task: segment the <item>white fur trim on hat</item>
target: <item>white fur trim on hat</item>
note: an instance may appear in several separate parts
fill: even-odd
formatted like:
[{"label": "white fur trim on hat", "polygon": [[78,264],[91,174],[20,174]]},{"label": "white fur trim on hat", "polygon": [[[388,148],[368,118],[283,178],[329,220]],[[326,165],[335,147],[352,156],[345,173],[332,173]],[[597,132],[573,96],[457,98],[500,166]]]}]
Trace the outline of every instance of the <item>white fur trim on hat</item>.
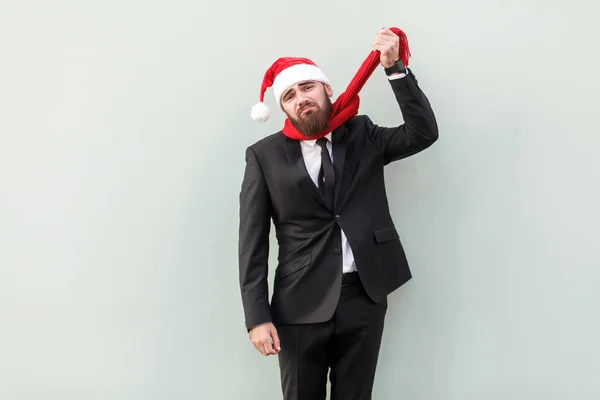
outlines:
[{"label": "white fur trim on hat", "polygon": [[277,105],[280,106],[281,96],[289,87],[297,83],[305,81],[318,81],[323,83],[330,84],[330,82],[323,72],[317,66],[309,64],[296,64],[285,69],[276,76],[272,86]]}]

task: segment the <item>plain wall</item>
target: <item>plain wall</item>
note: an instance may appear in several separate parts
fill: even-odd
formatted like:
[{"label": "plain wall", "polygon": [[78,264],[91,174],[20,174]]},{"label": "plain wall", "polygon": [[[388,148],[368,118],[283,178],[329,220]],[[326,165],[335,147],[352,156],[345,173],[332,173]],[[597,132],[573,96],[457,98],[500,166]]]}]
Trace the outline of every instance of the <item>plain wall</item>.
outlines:
[{"label": "plain wall", "polygon": [[[1,1],[0,6],[0,399],[13,400],[281,399],[277,358],[259,356],[245,332],[238,284],[237,257],[238,199],[246,146],[282,128],[283,116],[276,111],[266,124],[250,120],[250,107],[257,102],[263,73],[280,56],[304,56],[315,60],[332,80],[337,97],[368,54],[378,28],[395,25],[407,33],[412,53],[410,65],[437,114],[441,139],[427,151],[387,167],[388,191],[394,219],[409,257],[414,279],[391,295],[374,394],[375,399],[495,400],[518,399],[600,399],[600,289],[600,257],[597,245],[600,222],[598,99],[598,5],[589,1],[383,1],[351,4],[345,1],[263,2],[121,1]],[[381,125],[398,125],[403,119],[381,68],[377,69],[361,93],[361,111]],[[272,90],[267,91],[266,103],[274,109]]]}]

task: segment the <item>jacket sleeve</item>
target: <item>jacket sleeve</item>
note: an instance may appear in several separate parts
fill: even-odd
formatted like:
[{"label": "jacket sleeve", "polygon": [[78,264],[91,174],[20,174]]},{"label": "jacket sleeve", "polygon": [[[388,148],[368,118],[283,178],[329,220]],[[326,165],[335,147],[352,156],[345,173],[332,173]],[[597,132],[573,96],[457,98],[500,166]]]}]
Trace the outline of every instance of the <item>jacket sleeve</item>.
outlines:
[{"label": "jacket sleeve", "polygon": [[253,327],[271,320],[267,277],[268,272],[269,237],[271,218],[271,208],[270,197],[264,175],[255,152],[249,146],[246,150],[246,165],[239,198],[239,242],[238,246],[239,264],[239,281],[244,312],[246,329],[249,330]]},{"label": "jacket sleeve", "polygon": [[418,85],[412,71],[408,70],[408,74],[402,78],[389,81],[403,116],[404,124],[396,127],[382,127],[375,124],[367,117],[365,119],[367,134],[370,141],[382,152],[386,164],[415,154],[431,146],[438,138],[438,128],[435,116],[429,101]]}]

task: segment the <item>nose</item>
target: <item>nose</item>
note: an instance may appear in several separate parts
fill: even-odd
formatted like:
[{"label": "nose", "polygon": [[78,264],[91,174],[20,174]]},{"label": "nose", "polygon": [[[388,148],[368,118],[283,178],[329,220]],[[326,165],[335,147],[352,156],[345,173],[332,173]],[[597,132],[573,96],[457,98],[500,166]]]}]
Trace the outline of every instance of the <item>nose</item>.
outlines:
[{"label": "nose", "polygon": [[308,101],[308,98],[304,92],[303,94],[300,90],[298,94],[297,92],[297,101],[299,105],[301,105]]}]

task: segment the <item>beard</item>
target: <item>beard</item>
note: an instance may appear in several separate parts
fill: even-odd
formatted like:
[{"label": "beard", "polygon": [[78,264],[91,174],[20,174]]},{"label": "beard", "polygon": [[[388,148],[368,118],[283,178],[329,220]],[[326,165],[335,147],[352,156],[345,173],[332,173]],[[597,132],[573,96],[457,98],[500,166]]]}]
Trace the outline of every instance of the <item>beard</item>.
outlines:
[{"label": "beard", "polygon": [[[309,138],[328,128],[328,122],[332,112],[332,104],[330,98],[326,97],[326,103],[324,108],[322,108],[316,103],[305,103],[298,111],[298,118],[293,118],[288,115],[288,117],[294,126],[300,133]],[[303,111],[308,107],[314,107],[305,115],[301,115]]]}]

